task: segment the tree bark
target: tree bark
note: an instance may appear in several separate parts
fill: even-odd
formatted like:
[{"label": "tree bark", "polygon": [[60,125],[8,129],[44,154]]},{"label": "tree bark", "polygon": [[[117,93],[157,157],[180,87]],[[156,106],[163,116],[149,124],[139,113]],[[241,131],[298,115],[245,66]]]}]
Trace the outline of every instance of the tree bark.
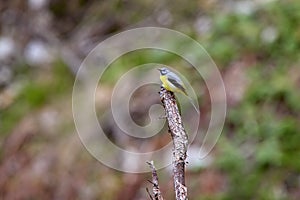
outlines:
[{"label": "tree bark", "polygon": [[153,189],[153,194],[154,198],[149,194],[151,198],[151,199],[156,200],[164,200],[162,196],[162,194],[159,187],[158,177],[156,169],[154,165],[153,161],[149,161],[151,162],[147,162],[150,168],[151,168],[152,174],[152,181],[151,181]]},{"label": "tree bark", "polygon": [[174,93],[165,89],[165,88],[161,87],[160,93],[159,91],[161,101],[165,109],[166,116],[170,133],[173,141],[173,175],[175,192],[176,200],[187,200],[187,188],[185,185],[185,165],[186,155],[188,144],[188,138],[185,130],[183,124],[179,111]]}]

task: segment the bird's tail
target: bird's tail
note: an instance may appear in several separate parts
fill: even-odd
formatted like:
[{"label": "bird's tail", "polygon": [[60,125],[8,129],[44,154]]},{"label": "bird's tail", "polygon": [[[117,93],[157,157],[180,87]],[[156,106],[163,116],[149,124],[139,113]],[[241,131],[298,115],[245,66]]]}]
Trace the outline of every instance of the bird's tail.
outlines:
[{"label": "bird's tail", "polygon": [[200,112],[196,106],[193,102],[193,99],[189,96],[187,96],[190,102],[193,106],[197,113],[198,114],[200,114]]}]

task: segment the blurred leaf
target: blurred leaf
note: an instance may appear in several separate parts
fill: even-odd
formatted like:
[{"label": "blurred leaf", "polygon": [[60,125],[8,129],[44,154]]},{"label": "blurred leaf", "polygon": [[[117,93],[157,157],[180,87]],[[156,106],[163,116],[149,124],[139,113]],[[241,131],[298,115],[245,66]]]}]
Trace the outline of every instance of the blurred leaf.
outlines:
[{"label": "blurred leaf", "polygon": [[262,142],[262,144],[260,144],[256,152],[256,161],[258,162],[259,166],[277,166],[281,164],[282,154],[279,143],[276,139],[271,139],[271,138]]}]

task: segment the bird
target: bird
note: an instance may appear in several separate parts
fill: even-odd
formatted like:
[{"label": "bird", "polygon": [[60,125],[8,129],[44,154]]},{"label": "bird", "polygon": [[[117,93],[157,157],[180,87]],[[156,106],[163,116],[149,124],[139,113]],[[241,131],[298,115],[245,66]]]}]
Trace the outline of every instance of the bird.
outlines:
[{"label": "bird", "polygon": [[186,93],[186,88],[183,82],[178,75],[168,69],[169,68],[164,67],[162,68],[158,68],[158,69],[160,72],[160,80],[162,81],[162,85],[166,90],[174,92],[179,92],[187,96],[188,96],[187,91]]},{"label": "bird", "polygon": [[158,68],[158,69],[160,72],[160,79],[162,83],[162,85],[166,90],[177,93],[181,93],[185,95],[190,101],[197,112],[199,113],[198,109],[196,107],[193,102],[193,101],[188,95],[186,91],[186,88],[183,82],[178,75],[168,69],[169,68],[164,67],[162,68]]}]

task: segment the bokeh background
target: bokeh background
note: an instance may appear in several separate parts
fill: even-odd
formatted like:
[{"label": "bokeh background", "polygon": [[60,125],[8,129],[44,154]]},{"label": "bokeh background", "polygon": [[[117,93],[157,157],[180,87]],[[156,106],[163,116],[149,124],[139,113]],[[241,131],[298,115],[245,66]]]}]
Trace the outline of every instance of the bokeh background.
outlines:
[{"label": "bokeh background", "polygon": [[[151,187],[148,181],[150,174],[129,174],[116,171],[101,164],[89,154],[81,143],[76,132],[72,116],[72,88],[78,68],[91,49],[105,39],[119,32],[133,28],[147,26],[157,26],[170,28],[185,33],[201,43],[216,63],[223,77],[227,94],[228,112],[223,132],[208,161],[193,165],[187,172],[187,185],[190,199],[281,199],[300,199],[300,42],[300,2],[296,0],[236,0],[158,1],[143,0],[139,1],[120,0],[116,1],[74,0],[70,1],[50,0],[0,1],[0,139],[1,143],[0,160],[0,199],[149,199],[145,189]],[[206,127],[210,116],[210,99],[203,80],[188,67],[180,67],[181,61],[166,53],[152,53],[150,59],[148,51],[131,55],[122,61],[116,62],[114,67],[104,75],[102,82],[103,91],[96,96],[99,112],[109,100],[115,82],[129,67],[150,62],[156,62],[174,66],[191,79],[194,87],[202,89],[198,96],[201,112],[201,124]],[[139,125],[147,122],[147,107],[142,99],[147,99],[147,105],[159,102],[159,96],[148,96],[141,91],[136,93],[135,103],[132,108],[132,117]],[[121,137],[111,118],[98,116],[109,138],[120,145],[129,146],[137,142]],[[173,186],[170,171],[161,169],[159,173],[162,191],[166,199],[174,199]],[[145,143],[156,148],[164,145],[164,141],[170,139],[166,132]]]}]

